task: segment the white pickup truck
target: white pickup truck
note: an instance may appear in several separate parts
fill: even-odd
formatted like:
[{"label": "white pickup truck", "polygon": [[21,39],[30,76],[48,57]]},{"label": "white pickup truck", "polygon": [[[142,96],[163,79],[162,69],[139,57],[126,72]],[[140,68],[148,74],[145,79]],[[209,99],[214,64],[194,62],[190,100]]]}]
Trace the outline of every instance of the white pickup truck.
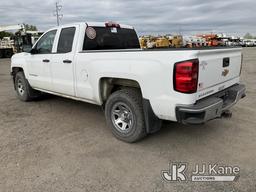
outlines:
[{"label": "white pickup truck", "polygon": [[162,120],[166,120],[189,124],[200,124],[212,119],[221,117],[232,106],[245,96],[245,86],[239,83],[239,78],[242,66],[242,59],[241,48],[224,48],[182,49],[158,49],[144,50],[140,48],[138,38],[133,27],[112,22],[104,23],[77,23],[53,28],[44,33],[29,53],[21,53],[13,55],[11,63],[11,72],[18,98],[24,101],[30,101],[40,96],[44,92],[102,106],[105,111],[106,120],[113,133],[117,138],[127,142],[135,142],[147,135],[160,129]]}]

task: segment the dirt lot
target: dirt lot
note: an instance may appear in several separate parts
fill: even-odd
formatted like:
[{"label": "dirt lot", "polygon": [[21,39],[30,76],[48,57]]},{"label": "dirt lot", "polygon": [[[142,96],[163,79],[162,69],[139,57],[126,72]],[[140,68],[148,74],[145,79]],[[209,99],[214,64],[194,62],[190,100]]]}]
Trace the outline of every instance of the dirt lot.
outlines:
[{"label": "dirt lot", "polygon": [[[9,74],[10,59],[0,59],[0,191],[31,191],[35,192],[40,191],[54,192],[63,191],[138,191],[180,191],[215,191],[246,191],[251,192],[256,191],[256,107],[256,48],[246,48],[244,52],[244,63],[242,79],[247,86],[247,97],[233,108],[233,119],[218,119],[201,126],[187,126],[174,123],[165,122],[161,131],[135,144],[127,144],[117,140],[113,137],[110,131],[106,126],[104,116],[101,108],[94,105],[74,101],[54,96],[41,101],[26,103],[19,101],[16,97]],[[205,163],[216,163],[225,165],[240,166],[240,179],[236,182],[209,182],[203,183],[188,182],[182,183],[174,182],[168,183],[163,181],[161,177],[161,170],[167,170],[169,162],[186,162],[190,165]]]}]

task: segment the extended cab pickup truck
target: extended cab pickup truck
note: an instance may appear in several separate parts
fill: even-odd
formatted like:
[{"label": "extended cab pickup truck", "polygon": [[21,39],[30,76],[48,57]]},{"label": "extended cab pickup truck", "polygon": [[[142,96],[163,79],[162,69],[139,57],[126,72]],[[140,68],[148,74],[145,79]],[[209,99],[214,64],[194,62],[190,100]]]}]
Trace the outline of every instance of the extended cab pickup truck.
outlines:
[{"label": "extended cab pickup truck", "polygon": [[77,23],[53,28],[44,33],[35,44],[30,52],[16,54],[12,57],[11,66],[11,72],[18,98],[23,101],[30,101],[40,96],[44,92],[102,106],[105,111],[106,120],[113,133],[117,138],[127,142],[135,142],[147,135],[160,129],[162,120],[166,120],[189,124],[200,124],[213,119],[221,117],[232,106],[245,96],[245,86],[239,83],[239,77],[241,72],[242,60],[241,48],[219,48],[189,49],[158,49],[144,50],[140,48],[138,37],[133,27],[112,22],[104,23],[91,23]]}]

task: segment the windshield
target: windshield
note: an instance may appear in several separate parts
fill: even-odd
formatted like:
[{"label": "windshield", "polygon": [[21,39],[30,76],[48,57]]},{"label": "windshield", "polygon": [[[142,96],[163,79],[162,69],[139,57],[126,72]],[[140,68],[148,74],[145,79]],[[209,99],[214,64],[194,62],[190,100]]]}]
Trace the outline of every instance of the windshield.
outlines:
[{"label": "windshield", "polygon": [[84,42],[83,46],[83,50],[98,50],[119,49],[133,49],[140,48],[139,41],[136,33],[134,29],[117,28],[105,27],[87,27],[85,34]]}]

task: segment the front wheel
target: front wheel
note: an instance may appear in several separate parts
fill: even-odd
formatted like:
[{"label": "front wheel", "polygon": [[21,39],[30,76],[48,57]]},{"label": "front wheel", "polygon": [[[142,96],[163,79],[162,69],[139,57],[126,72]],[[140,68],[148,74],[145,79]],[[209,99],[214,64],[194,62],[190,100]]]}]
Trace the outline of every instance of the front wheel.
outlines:
[{"label": "front wheel", "polygon": [[131,143],[139,140],[146,136],[146,130],[144,116],[142,103],[142,99],[140,91],[134,88],[124,88],[126,89],[119,90],[110,95],[106,103],[105,110],[105,114],[108,126],[110,127],[114,136],[123,141]]},{"label": "front wheel", "polygon": [[18,98],[23,101],[30,101],[34,99],[39,97],[40,96],[40,92],[33,89],[32,88],[29,84],[29,83],[25,77],[24,73],[22,72],[18,72],[15,76],[15,87]]}]

